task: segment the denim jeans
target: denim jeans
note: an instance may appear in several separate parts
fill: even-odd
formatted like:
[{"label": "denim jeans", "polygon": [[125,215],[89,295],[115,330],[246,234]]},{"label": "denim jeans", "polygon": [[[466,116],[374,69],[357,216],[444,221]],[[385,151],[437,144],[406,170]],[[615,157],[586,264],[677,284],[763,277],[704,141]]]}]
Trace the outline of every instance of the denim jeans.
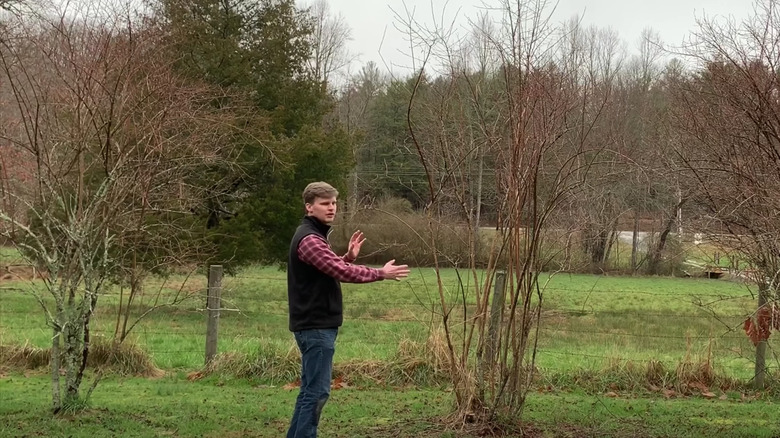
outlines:
[{"label": "denim jeans", "polygon": [[294,335],[302,357],[301,385],[290,426],[286,438],[316,438],[319,419],[323,408],[329,397],[332,371],[332,363],[338,329],[316,329],[297,331]]}]

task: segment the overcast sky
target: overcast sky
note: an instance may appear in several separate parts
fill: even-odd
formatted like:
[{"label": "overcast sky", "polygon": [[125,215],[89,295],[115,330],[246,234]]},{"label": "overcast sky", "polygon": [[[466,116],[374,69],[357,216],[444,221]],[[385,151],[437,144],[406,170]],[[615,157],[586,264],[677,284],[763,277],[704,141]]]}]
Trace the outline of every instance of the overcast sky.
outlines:
[{"label": "overcast sky", "polygon": [[[443,15],[445,22],[456,22],[456,28],[462,28],[487,5],[496,4],[498,0],[332,0],[328,0],[332,15],[341,14],[351,28],[353,38],[349,45],[350,51],[358,56],[349,69],[355,74],[365,62],[374,61],[382,68],[400,73],[410,64],[408,43],[402,33],[395,28],[399,25],[393,11],[406,16],[405,10],[414,10],[416,20],[432,23],[434,14],[439,21]],[[601,28],[610,27],[619,34],[629,50],[637,46],[642,29],[649,27],[658,32],[665,44],[679,44],[688,33],[694,29],[697,17],[730,16],[739,21],[748,17],[754,8],[751,0],[560,0],[553,16],[555,22],[565,21],[576,15],[581,17],[585,25],[593,24]],[[305,5],[311,1],[301,0]]]}]

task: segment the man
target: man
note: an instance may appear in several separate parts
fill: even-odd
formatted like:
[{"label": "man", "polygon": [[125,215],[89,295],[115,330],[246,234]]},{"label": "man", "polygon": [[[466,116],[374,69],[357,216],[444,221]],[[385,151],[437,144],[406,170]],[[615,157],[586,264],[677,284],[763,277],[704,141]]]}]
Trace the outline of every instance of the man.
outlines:
[{"label": "man", "polygon": [[340,282],[365,283],[389,279],[399,280],[409,275],[408,265],[395,265],[395,260],[388,261],[381,269],[352,264],[356,259],[365,240],[364,234],[358,230],[351,236],[346,254],[340,257],[331,250],[327,236],[337,211],[337,190],[327,183],[316,182],[308,185],[303,193],[306,214],[291,241],[288,264],[288,285],[289,329],[293,332],[302,357],[301,384],[287,438],[312,438],[317,436],[317,429],[322,409],[329,397],[336,336],[343,320],[342,297]]}]

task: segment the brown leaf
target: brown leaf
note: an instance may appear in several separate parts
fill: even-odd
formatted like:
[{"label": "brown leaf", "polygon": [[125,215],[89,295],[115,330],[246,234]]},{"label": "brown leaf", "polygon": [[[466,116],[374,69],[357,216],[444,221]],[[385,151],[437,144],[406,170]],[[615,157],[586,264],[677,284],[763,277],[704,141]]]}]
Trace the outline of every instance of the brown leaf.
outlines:
[{"label": "brown leaf", "polygon": [[608,392],[604,395],[607,397],[615,398],[618,397],[618,394],[612,391]]},{"label": "brown leaf", "polygon": [[340,376],[333,380],[333,381],[331,385],[331,389],[336,390],[346,388],[350,386],[344,381],[342,376]]},{"label": "brown leaf", "polygon": [[772,317],[772,309],[767,305],[765,305],[759,309],[757,321],[758,323],[760,340],[765,342],[769,338],[771,333]]},{"label": "brown leaf", "polygon": [[716,397],[716,394],[711,392],[702,392],[701,394],[703,397],[711,399]]},{"label": "brown leaf", "polygon": [[663,388],[662,393],[665,396],[663,397],[670,398],[676,396],[676,392],[673,390],[668,389],[664,389]]},{"label": "brown leaf", "polygon": [[199,371],[194,371],[196,372],[190,372],[187,376],[187,380],[192,381],[198,380],[204,377],[204,375],[203,373]]},{"label": "brown leaf", "polygon": [[761,336],[760,331],[761,331],[758,324],[754,322],[752,318],[747,318],[743,326],[743,329],[755,347],[761,340]]},{"label": "brown leaf", "polygon": [[660,391],[660,388],[657,386],[650,384],[652,385],[649,385],[648,389],[653,392],[657,392]]}]

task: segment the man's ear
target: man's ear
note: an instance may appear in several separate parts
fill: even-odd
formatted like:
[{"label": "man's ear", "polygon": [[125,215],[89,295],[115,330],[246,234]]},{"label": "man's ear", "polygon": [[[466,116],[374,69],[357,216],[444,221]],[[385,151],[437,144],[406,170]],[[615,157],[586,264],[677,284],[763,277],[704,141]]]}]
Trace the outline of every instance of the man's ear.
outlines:
[{"label": "man's ear", "polygon": [[310,214],[311,212],[312,204],[308,203],[305,203],[305,210],[307,214]]}]

